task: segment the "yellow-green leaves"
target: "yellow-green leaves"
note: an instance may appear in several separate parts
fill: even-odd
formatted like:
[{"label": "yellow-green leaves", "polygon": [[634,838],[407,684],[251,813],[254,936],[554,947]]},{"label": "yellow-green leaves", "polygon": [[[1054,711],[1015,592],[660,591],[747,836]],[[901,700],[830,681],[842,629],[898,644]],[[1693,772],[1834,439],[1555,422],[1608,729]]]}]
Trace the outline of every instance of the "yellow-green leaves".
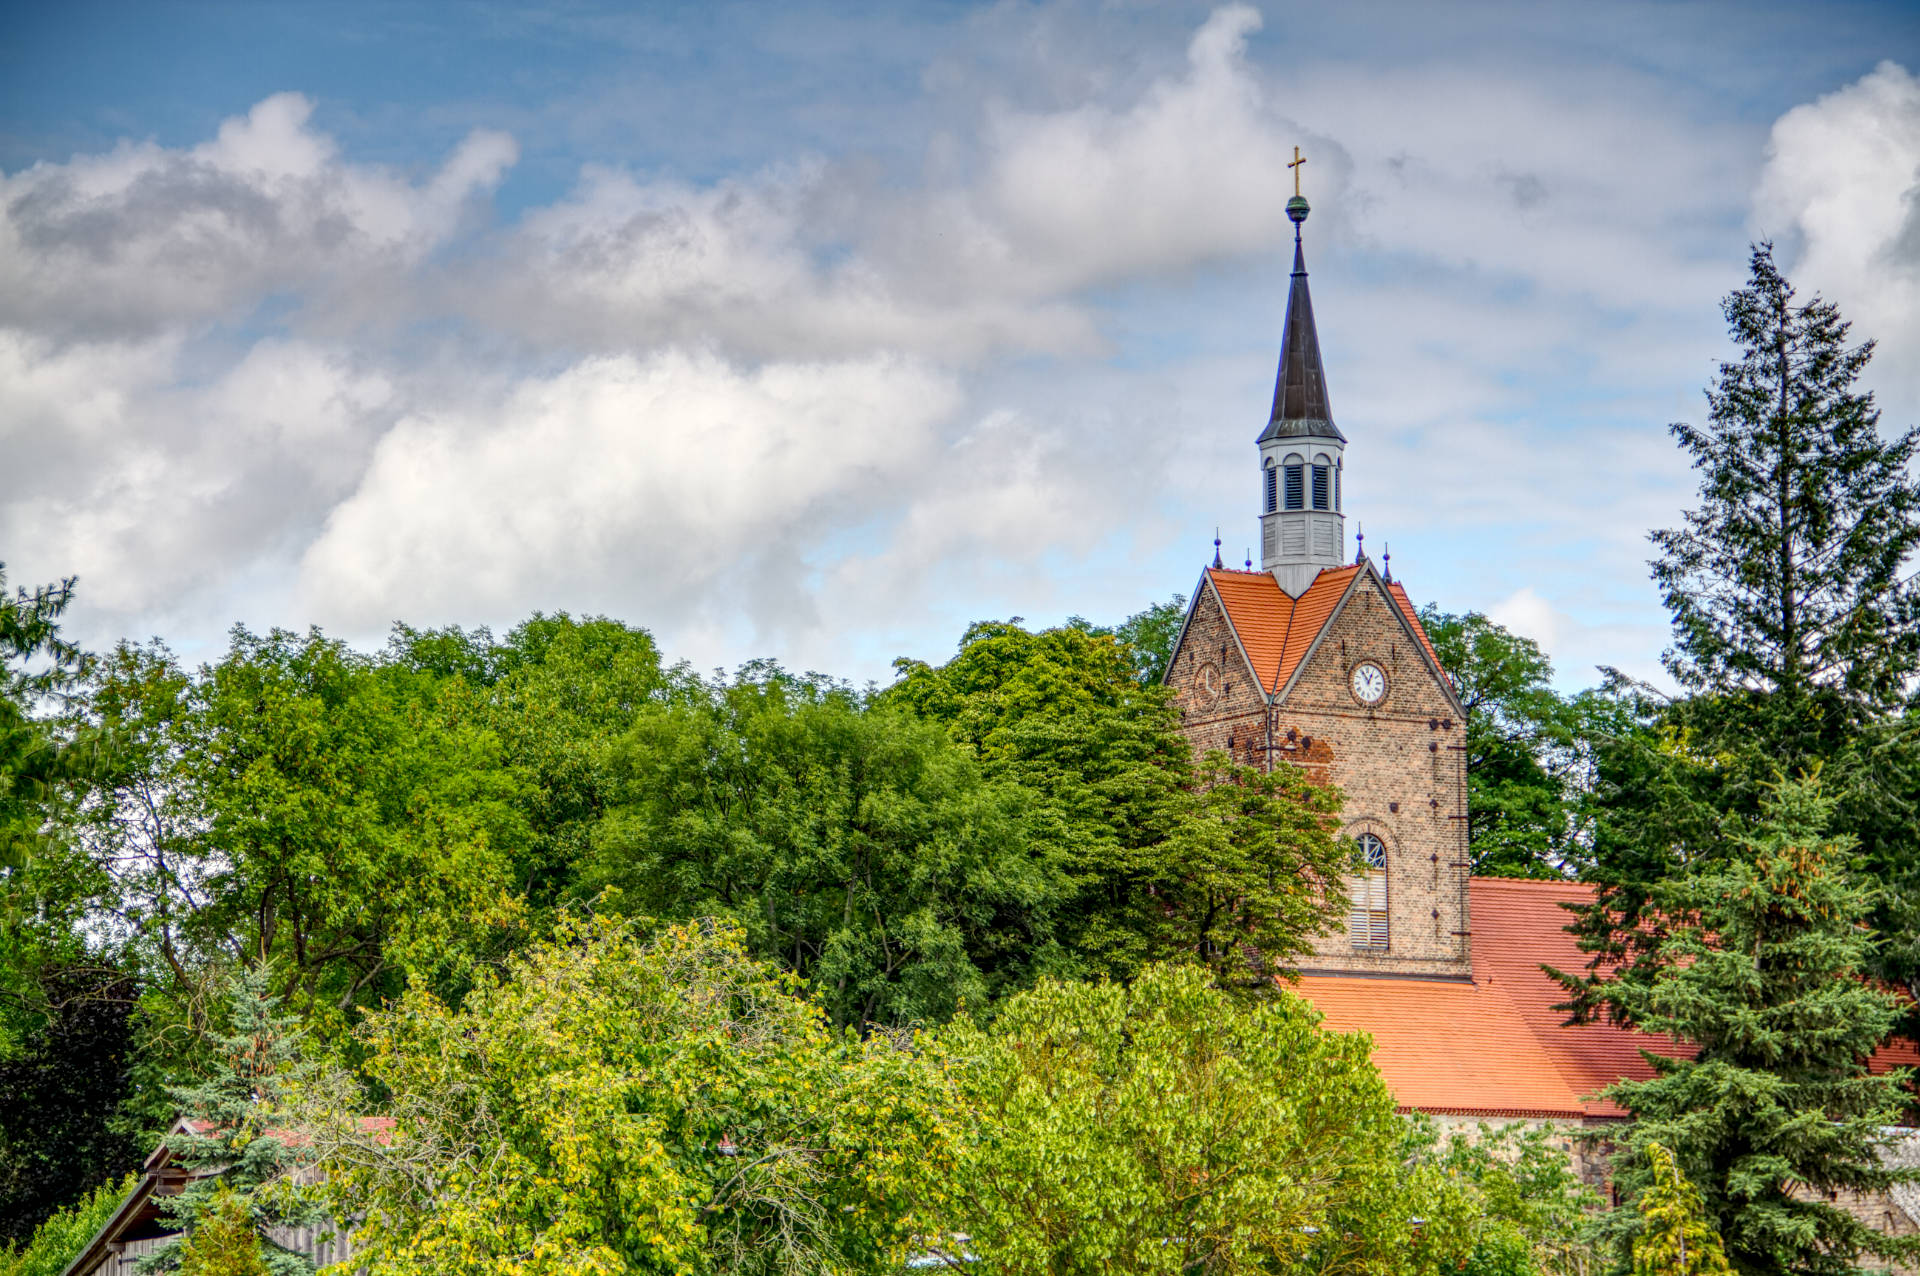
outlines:
[{"label": "yellow-green leaves", "polygon": [[1633,1276],[1724,1276],[1731,1271],[1719,1236],[1709,1222],[1700,1194],[1679,1168],[1671,1151],[1656,1142],[1645,1146],[1650,1169],[1650,1183],[1637,1204],[1644,1230],[1631,1242]]},{"label": "yellow-green leaves", "polygon": [[899,1185],[918,1173],[944,1174],[942,1090],[909,1041],[853,1039],[833,1033],[795,980],[749,958],[735,929],[712,925],[671,926],[650,938],[624,922],[576,919],[472,991],[458,1012],[420,991],[370,1020],[362,1036],[391,1130],[358,1123],[345,1077],[316,1088],[306,1104],[341,1210],[364,1218],[356,1260],[374,1276],[468,1273],[510,1276],[587,1276],[592,1273],[879,1271],[897,1266],[916,1221]]},{"label": "yellow-green leaves", "polygon": [[1009,1000],[989,1030],[958,1024],[942,1038],[955,1085],[965,1102],[965,1128],[943,1234],[928,1241],[973,1253],[993,1273],[1400,1272],[1418,1266],[1413,1222],[1421,1202],[1402,1180],[1399,1121],[1390,1095],[1369,1062],[1366,1039],[1323,1032],[1311,1008],[1283,992],[1259,1001],[1228,997],[1196,966],[1154,966],[1130,986],[1047,983]]}]

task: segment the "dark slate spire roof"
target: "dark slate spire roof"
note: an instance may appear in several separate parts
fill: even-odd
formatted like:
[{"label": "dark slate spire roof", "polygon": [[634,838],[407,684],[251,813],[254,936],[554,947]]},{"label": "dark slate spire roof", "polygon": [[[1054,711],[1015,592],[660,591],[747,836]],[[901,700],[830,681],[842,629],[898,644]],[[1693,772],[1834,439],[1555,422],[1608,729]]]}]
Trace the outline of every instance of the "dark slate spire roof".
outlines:
[{"label": "dark slate spire roof", "polygon": [[1287,204],[1287,212],[1296,229],[1295,254],[1271,419],[1258,443],[1284,437],[1319,437],[1347,441],[1333,423],[1313,314],[1299,230],[1310,209],[1306,201],[1297,195]]}]

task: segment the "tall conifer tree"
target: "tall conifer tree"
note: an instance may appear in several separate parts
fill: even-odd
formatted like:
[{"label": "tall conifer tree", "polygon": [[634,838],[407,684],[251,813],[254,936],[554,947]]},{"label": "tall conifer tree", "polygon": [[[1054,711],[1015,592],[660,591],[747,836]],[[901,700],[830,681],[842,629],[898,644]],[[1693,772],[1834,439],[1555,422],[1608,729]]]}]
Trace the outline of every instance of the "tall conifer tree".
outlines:
[{"label": "tall conifer tree", "polygon": [[[1765,243],[1753,247],[1749,280],[1722,303],[1738,356],[1723,363],[1708,393],[1708,423],[1671,427],[1701,475],[1699,502],[1680,527],[1654,532],[1653,575],[1673,616],[1674,642],[1664,662],[1689,695],[1670,701],[1617,677],[1612,689],[1623,728],[1595,740],[1592,865],[1584,875],[1601,888],[1574,928],[1593,960],[1586,977],[1565,976],[1577,1014],[1591,1015],[1601,1006],[1597,975],[1643,961],[1653,929],[1642,925],[1654,883],[1717,857],[1732,841],[1730,831],[1751,824],[1774,777],[1824,768],[1828,790],[1840,801],[1834,828],[1859,840],[1861,856],[1885,885],[1872,920],[1884,933],[1899,933],[1920,911],[1920,880],[1907,867],[1920,858],[1912,778],[1920,773],[1920,713],[1914,709],[1915,678],[1920,672],[1920,580],[1911,563],[1920,545],[1920,428],[1883,436],[1872,395],[1857,386],[1875,343],[1848,344],[1850,326],[1828,300],[1800,301]],[[1894,945],[1875,955],[1873,974],[1920,988],[1920,947]],[[1920,1014],[1904,1030],[1920,1037]]]},{"label": "tall conifer tree", "polygon": [[[1862,1255],[1909,1260],[1920,1255],[1920,1240],[1887,1236],[1827,1198],[1834,1191],[1878,1192],[1915,1176],[1881,1161],[1886,1132],[1907,1107],[1907,1069],[1872,1074],[1867,1063],[1896,1023],[1897,999],[1861,978],[1874,942],[1864,924],[1873,891],[1846,872],[1847,843],[1822,840],[1830,806],[1812,782],[1788,782],[1771,797],[1762,831],[1706,870],[1662,883],[1652,893],[1664,933],[1638,978],[1604,985],[1634,1022],[1694,1049],[1692,1057],[1647,1056],[1657,1069],[1652,1079],[1619,1082],[1607,1092],[1633,1116],[1615,1178],[1624,1195],[1644,1202],[1658,1179],[1649,1152],[1655,1143],[1670,1149],[1699,1192],[1734,1268],[1744,1276],[1852,1276]],[[1614,1215],[1608,1226],[1624,1242],[1647,1211]]]},{"label": "tall conifer tree", "polygon": [[[1920,581],[1901,572],[1920,544],[1920,482],[1909,471],[1920,444],[1920,428],[1884,440],[1872,394],[1856,388],[1875,343],[1846,344],[1850,326],[1833,303],[1817,298],[1801,304],[1764,243],[1753,248],[1749,282],[1722,303],[1740,358],[1721,364],[1717,385],[1708,390],[1709,424],[1670,427],[1702,473],[1701,505],[1686,514],[1684,527],[1654,532],[1654,575],[1674,620],[1675,644],[1664,660],[1671,673],[1690,689],[1719,694],[1756,693],[1776,699],[1780,716],[1806,717],[1807,701],[1822,696],[1866,713],[1895,706],[1904,698],[1920,665]],[[1774,742],[1793,753],[1818,745],[1807,736],[1813,722],[1778,723]]]}]

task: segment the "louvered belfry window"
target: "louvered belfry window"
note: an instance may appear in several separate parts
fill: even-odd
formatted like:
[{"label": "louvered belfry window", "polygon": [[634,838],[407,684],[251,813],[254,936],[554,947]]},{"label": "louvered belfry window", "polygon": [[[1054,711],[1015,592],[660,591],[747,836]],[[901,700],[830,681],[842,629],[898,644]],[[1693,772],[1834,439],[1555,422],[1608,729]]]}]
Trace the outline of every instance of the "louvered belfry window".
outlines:
[{"label": "louvered belfry window", "polygon": [[1387,881],[1387,854],[1383,842],[1372,833],[1362,833],[1356,839],[1367,866],[1367,870],[1349,879],[1350,906],[1349,930],[1352,946],[1358,949],[1385,950],[1388,946]]},{"label": "louvered belfry window", "polygon": [[1312,482],[1313,500],[1313,508],[1317,510],[1326,510],[1330,508],[1329,487],[1329,466],[1317,464],[1313,468]]},{"label": "louvered belfry window", "polygon": [[1289,464],[1284,467],[1285,471],[1284,481],[1285,487],[1285,508],[1289,510],[1298,510],[1304,508],[1304,466],[1300,464]]},{"label": "louvered belfry window", "polygon": [[1264,509],[1266,513],[1274,513],[1277,508],[1277,470],[1270,462],[1264,472]]}]

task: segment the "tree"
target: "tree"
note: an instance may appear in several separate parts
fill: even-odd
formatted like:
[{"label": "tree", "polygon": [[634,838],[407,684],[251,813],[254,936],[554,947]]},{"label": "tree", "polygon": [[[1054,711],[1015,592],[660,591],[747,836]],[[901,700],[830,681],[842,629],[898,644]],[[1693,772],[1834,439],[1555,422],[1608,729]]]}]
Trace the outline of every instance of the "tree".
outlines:
[{"label": "tree", "polygon": [[1436,1169],[1451,1198],[1443,1201],[1463,1224],[1460,1243],[1471,1247],[1463,1269],[1469,1276],[1536,1276],[1541,1273],[1575,1276],[1595,1270],[1592,1221],[1601,1199],[1583,1183],[1572,1166],[1566,1133],[1551,1128],[1515,1123],[1441,1135],[1429,1117],[1417,1114],[1410,1118],[1404,1156],[1414,1164]]},{"label": "tree", "polygon": [[1774,265],[1771,244],[1754,246],[1748,284],[1729,295],[1722,307],[1741,356],[1721,365],[1717,385],[1708,391],[1709,426],[1678,423],[1671,428],[1702,473],[1701,506],[1687,513],[1684,527],[1654,532],[1654,577],[1674,618],[1675,646],[1665,660],[1671,673],[1689,689],[1770,700],[1771,740],[1789,765],[1825,754],[1823,734],[1904,699],[1920,666],[1920,578],[1899,575],[1920,544],[1920,480],[1909,472],[1920,445],[1920,428],[1883,440],[1871,394],[1854,388],[1874,349],[1871,341],[1847,347],[1848,325],[1830,301],[1795,302],[1795,290]]},{"label": "tree", "polygon": [[72,602],[75,578],[6,595],[5,563],[0,563],[0,868],[21,868],[40,842],[51,787],[76,763],[80,750],[64,748],[45,723],[34,719],[37,702],[70,684],[82,660],[78,648],[58,637],[58,618]]},{"label": "tree", "polygon": [[1680,1170],[1672,1152],[1655,1141],[1645,1145],[1650,1180],[1637,1205],[1641,1230],[1632,1243],[1632,1276],[1730,1276],[1731,1270],[1720,1239],[1706,1218],[1700,1194]]},{"label": "tree", "polygon": [[76,700],[75,715],[111,730],[118,740],[112,763],[75,812],[72,853],[98,929],[113,936],[155,985],[156,1009],[198,1031],[210,973],[236,962],[272,965],[303,1016],[322,1027],[341,1024],[412,977],[458,982],[516,920],[508,864],[528,834],[517,804],[519,777],[504,765],[497,739],[461,688],[381,667],[318,633],[256,635],[236,628],[228,654],[215,664],[190,673],[164,647],[122,645],[99,661]]},{"label": "tree", "polygon": [[1223,755],[1194,760],[1164,687],[1140,683],[1130,651],[1109,635],[1073,626],[1033,633],[1011,623],[983,622],[970,626],[956,655],[943,666],[898,660],[899,679],[879,700],[933,721],[977,753],[990,776],[1018,783],[1029,795],[1032,835],[1054,848],[1075,892],[1059,909],[1053,933],[1082,970],[1125,978],[1148,962],[1177,958],[1202,959],[1230,980],[1257,985],[1311,947],[1312,936],[1337,925],[1347,906],[1336,886],[1353,867],[1354,847],[1335,836],[1338,791],[1309,784],[1297,768],[1279,767],[1270,775],[1232,765]]},{"label": "tree", "polygon": [[208,1205],[199,1227],[179,1248],[179,1276],[274,1276],[261,1251],[260,1239],[245,1203],[230,1189],[223,1188]]},{"label": "tree", "polygon": [[[1632,1115],[1615,1181],[1631,1201],[1651,1190],[1657,1168],[1649,1146],[1665,1146],[1700,1192],[1708,1218],[1723,1239],[1730,1263],[1745,1276],[1839,1276],[1852,1271],[1862,1253],[1900,1260],[1920,1253],[1920,1242],[1889,1237],[1825,1198],[1829,1191],[1876,1192],[1917,1173],[1885,1167],[1878,1152],[1907,1105],[1908,1070],[1870,1071],[1869,1061],[1896,1023],[1896,998],[1861,978],[1875,940],[1864,928],[1872,891],[1846,871],[1847,846],[1822,835],[1831,807],[1813,782],[1782,782],[1769,801],[1763,829],[1700,871],[1661,883],[1652,894],[1662,934],[1637,975],[1604,985],[1633,1023],[1692,1047],[1692,1058],[1647,1054],[1656,1076],[1617,1083],[1606,1092]],[[1611,1223],[1615,1240],[1629,1241],[1640,1216],[1621,1211]]]},{"label": "tree", "polygon": [[929,1211],[951,1220],[934,1247],[959,1271],[971,1254],[984,1270],[1015,1272],[1249,1273],[1406,1271],[1465,1257],[1461,1246],[1418,1235],[1415,1219],[1432,1210],[1437,1176],[1402,1159],[1402,1126],[1391,1095],[1368,1061],[1369,1041],[1322,1031],[1311,1008],[1284,992],[1260,1002],[1228,997],[1197,967],[1155,965],[1128,985],[1046,982],[1009,1000],[988,1028],[959,1020],[940,1039],[966,1108],[957,1165]]},{"label": "tree", "polygon": [[1167,602],[1152,604],[1114,626],[1095,626],[1077,616],[1068,621],[1067,628],[1114,638],[1131,654],[1138,679],[1143,685],[1154,686],[1162,683],[1173,656],[1175,646],[1186,617],[1186,597],[1176,592]]},{"label": "tree", "polygon": [[[1655,885],[1724,853],[1758,816],[1774,777],[1820,771],[1837,801],[1835,831],[1857,839],[1864,866],[1889,888],[1875,909],[1876,925],[1898,935],[1920,905],[1908,866],[1920,861],[1920,821],[1906,818],[1920,773],[1920,728],[1907,716],[1920,660],[1920,578],[1900,574],[1920,543],[1920,480],[1912,471],[1920,430],[1883,438],[1872,396],[1855,388],[1874,344],[1847,345],[1848,326],[1832,304],[1818,299],[1802,304],[1763,243],[1753,249],[1750,279],[1722,304],[1739,355],[1723,364],[1708,394],[1708,423],[1671,427],[1702,476],[1698,503],[1679,528],[1654,532],[1654,573],[1675,623],[1667,667],[1688,694],[1673,700],[1614,675],[1611,688],[1616,727],[1595,743],[1591,865],[1583,875],[1600,889],[1575,928],[1591,957],[1589,980],[1643,959],[1654,927],[1643,924]],[[1913,977],[1916,953],[1896,943],[1875,954],[1875,974],[1897,981]],[[1575,988],[1578,1013],[1594,1013],[1595,996]]]},{"label": "tree", "polygon": [[0,1059],[0,1241],[25,1241],[40,1223],[102,1181],[137,1168],[142,1152],[118,1117],[132,1086],[135,982],[118,970],[68,965],[40,972],[44,1020],[16,1051]]},{"label": "tree", "polygon": [[730,682],[708,684],[701,699],[641,706],[631,729],[608,756],[607,812],[579,888],[588,897],[614,886],[621,911],[679,919],[726,916],[741,926],[750,950],[800,976],[838,1026],[944,1021],[962,1004],[980,1005],[1061,962],[1051,917],[1070,888],[1053,847],[1033,830],[1023,790],[987,776],[977,758],[938,727],[893,707],[870,707],[845,687],[754,664]]},{"label": "tree", "polygon": [[105,1182],[51,1215],[34,1230],[30,1238],[17,1248],[10,1244],[0,1245],[0,1276],[61,1276],[128,1196],[137,1182],[137,1175],[131,1173],[118,1180]]},{"label": "tree", "polygon": [[[863,1041],[831,1031],[796,979],[751,958],[737,929],[727,924],[670,926],[651,936],[618,919],[563,917],[554,940],[535,944],[476,985],[458,1011],[416,988],[358,1030],[367,1061],[361,1077],[337,1070],[310,1081],[298,1108],[300,1127],[314,1141],[339,1215],[358,1217],[355,1261],[389,1276],[546,1276],[614,1272],[709,1273],[896,1272],[919,1222],[904,1194],[907,1181],[944,1182],[947,1099],[923,1052],[882,1033]],[[370,1083],[391,1123],[371,1128],[359,1115]]]},{"label": "tree", "polygon": [[1577,712],[1551,688],[1552,664],[1534,641],[1511,633],[1479,613],[1447,614],[1430,605],[1421,612],[1420,620],[1468,715],[1466,724],[1469,852],[1475,875],[1560,878],[1579,855],[1579,792],[1573,780],[1581,759]]},{"label": "tree", "polygon": [[312,1159],[284,1129],[271,1125],[298,1054],[298,1020],[281,1013],[269,971],[258,966],[234,971],[226,1003],[229,1025],[213,1033],[214,1061],[208,1077],[172,1089],[182,1115],[165,1142],[186,1182],[178,1193],[160,1200],[160,1212],[181,1238],[142,1258],[136,1269],[143,1276],[173,1271],[244,1276],[261,1269],[273,1276],[309,1276],[315,1269],[311,1259],[272,1240],[270,1230],[315,1226],[326,1217],[316,1201],[299,1190],[293,1176]]},{"label": "tree", "polygon": [[499,743],[504,759],[522,781],[516,805],[527,823],[529,836],[514,849],[513,879],[532,909],[545,914],[572,893],[609,799],[611,753],[645,706],[676,700],[676,692],[698,700],[697,681],[681,669],[663,670],[657,646],[648,631],[606,618],[535,614],[497,642],[487,629],[419,631],[397,624],[388,645],[385,664],[464,686]]}]

